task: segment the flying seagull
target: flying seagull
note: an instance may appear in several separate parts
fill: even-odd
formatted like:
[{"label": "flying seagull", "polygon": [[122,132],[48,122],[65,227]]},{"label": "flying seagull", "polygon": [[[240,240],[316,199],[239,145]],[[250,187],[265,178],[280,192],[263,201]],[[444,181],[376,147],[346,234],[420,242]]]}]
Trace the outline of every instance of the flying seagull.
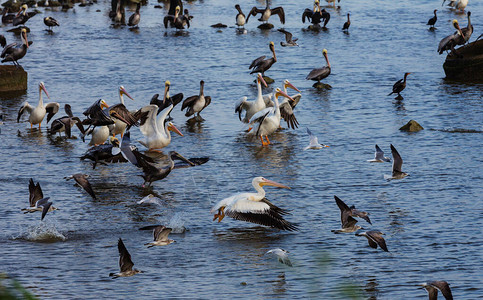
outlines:
[{"label": "flying seagull", "polygon": [[88,182],[89,175],[80,173],[78,173],[64,178],[68,180],[73,179],[76,181],[77,185],[78,184],[95,200],[97,200],[96,196],[89,181]]},{"label": "flying seagull", "polygon": [[289,253],[289,252],[285,250],[280,248],[275,248],[277,249],[272,249],[266,252],[266,254],[272,253],[273,254],[276,256],[277,256],[279,262],[283,264],[287,265],[291,267],[293,266],[289,258],[288,257],[287,253]]},{"label": "flying seagull", "polygon": [[29,182],[29,207],[21,209],[25,213],[31,213],[37,211],[41,211],[42,213],[41,220],[43,220],[46,214],[51,211],[56,210],[56,208],[52,206],[52,202],[49,202],[50,197],[44,198],[40,183],[34,184],[32,177]]},{"label": "flying seagull", "polygon": [[390,252],[389,251],[386,245],[384,238],[382,237],[383,233],[379,231],[375,230],[371,230],[369,231],[362,232],[360,231],[356,232],[355,236],[365,236],[368,240],[369,246],[375,249],[377,249],[378,244],[379,246],[382,250],[383,250],[387,252]]},{"label": "flying seagull", "polygon": [[422,284],[421,283],[422,287],[426,289],[428,293],[429,299],[430,300],[437,300],[438,289],[440,291],[446,300],[453,300],[453,298],[451,290],[448,283],[445,281],[430,281]]},{"label": "flying seagull", "polygon": [[352,217],[358,217],[362,218],[372,225],[367,212],[357,210],[353,204],[350,208],[346,203],[344,203],[341,199],[334,195],[335,200],[341,212],[341,217],[342,229],[336,230],[331,231],[335,233],[350,232],[354,232],[363,228],[355,223],[359,222]]},{"label": "flying seagull", "polygon": [[135,269],[133,269],[134,264],[131,259],[131,256],[125,246],[121,238],[119,238],[118,243],[118,249],[120,257],[119,261],[120,271],[119,273],[112,273],[108,274],[113,278],[124,277],[132,276],[138,273],[141,273],[142,271]]},{"label": "flying seagull", "polygon": [[403,161],[400,155],[394,146],[392,144],[390,145],[393,158],[392,173],[392,177],[388,179],[401,179],[407,176],[409,176],[409,174],[401,171],[401,166],[402,168]]},{"label": "flying seagull", "polygon": [[310,142],[308,146],[304,148],[304,150],[313,149],[317,150],[325,147],[330,147],[327,145],[323,144],[319,144],[318,139],[317,137],[313,135],[311,131],[307,128],[306,129],[310,139]]},{"label": "flying seagull", "polygon": [[163,246],[168,245],[176,241],[169,239],[168,240],[168,236],[171,232],[173,228],[168,228],[162,225],[152,225],[150,226],[146,226],[138,229],[141,230],[153,230],[153,242],[148,243],[144,244],[147,245],[149,249],[150,248],[154,246]]},{"label": "flying seagull", "polygon": [[367,161],[369,162],[389,162],[392,160],[389,158],[384,156],[384,153],[380,147],[376,144],[375,147],[375,155],[374,159],[370,160]]},{"label": "flying seagull", "polygon": [[298,38],[293,38],[293,34],[283,29],[278,29],[278,31],[283,33],[285,34],[285,38],[286,42],[280,42],[281,46],[285,47],[288,46],[298,46],[297,42]]}]

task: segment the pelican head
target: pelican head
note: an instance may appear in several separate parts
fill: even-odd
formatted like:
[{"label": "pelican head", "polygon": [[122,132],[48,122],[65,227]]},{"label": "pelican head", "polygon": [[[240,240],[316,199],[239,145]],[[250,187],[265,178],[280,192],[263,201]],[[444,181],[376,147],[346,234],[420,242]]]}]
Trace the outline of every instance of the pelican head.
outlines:
[{"label": "pelican head", "polygon": [[101,109],[104,109],[109,107],[109,105],[104,101],[106,100],[100,99],[99,105]]},{"label": "pelican head", "polygon": [[125,89],[122,85],[120,86],[119,87],[119,94],[122,95],[120,96],[125,95],[132,100],[134,100]]},{"label": "pelican head", "polygon": [[29,47],[29,45],[27,37],[27,30],[24,28],[22,28],[21,33],[21,38],[23,42],[26,46],[28,49]]},{"label": "pelican head", "polygon": [[328,54],[328,53],[327,49],[323,49],[323,51],[322,51],[324,56],[327,56]]},{"label": "pelican head", "polygon": [[120,146],[120,142],[116,137],[110,136],[109,141],[113,146],[118,147]]},{"label": "pelican head", "polygon": [[175,11],[177,13],[181,12],[180,11],[180,6],[176,6]]},{"label": "pelican head", "polygon": [[262,83],[266,88],[268,86],[264,79],[263,78],[262,74],[260,73],[258,73],[257,76],[258,83]]},{"label": "pelican head", "polygon": [[40,82],[39,85],[39,93],[40,91],[41,93],[42,89],[50,100],[50,97],[47,91],[43,82]]},{"label": "pelican head", "polygon": [[274,181],[269,180],[263,177],[256,177],[252,180],[252,184],[255,186],[257,186],[257,185],[261,187],[266,186],[271,186],[289,189],[291,189],[291,188],[285,185],[278,183]]},{"label": "pelican head", "polygon": [[294,101],[294,99],[281,90],[279,89],[281,88],[277,88],[275,94],[275,98],[277,98],[281,96],[283,96],[293,101]]},{"label": "pelican head", "polygon": [[453,26],[457,29],[459,29],[459,24],[457,20],[455,19],[453,19],[452,22]]},{"label": "pelican head", "polygon": [[168,80],[165,81],[165,86],[169,86],[168,87],[170,86],[170,81]]},{"label": "pelican head", "polygon": [[172,131],[176,133],[181,136],[183,136],[183,134],[176,128],[172,122],[168,122],[167,130],[168,129],[170,131]]},{"label": "pelican head", "polygon": [[272,52],[274,51],[274,45],[275,45],[273,41],[272,40],[269,44],[269,47]]},{"label": "pelican head", "polygon": [[300,90],[290,83],[289,80],[285,79],[287,80],[284,80],[284,88],[290,88],[295,90],[299,92],[300,92]]}]

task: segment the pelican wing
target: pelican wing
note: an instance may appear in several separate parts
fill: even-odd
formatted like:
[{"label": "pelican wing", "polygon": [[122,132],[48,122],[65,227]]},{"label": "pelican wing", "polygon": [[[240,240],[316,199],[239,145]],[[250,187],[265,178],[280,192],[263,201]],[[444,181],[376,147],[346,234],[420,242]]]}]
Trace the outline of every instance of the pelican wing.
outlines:
[{"label": "pelican wing", "polygon": [[58,112],[60,107],[59,103],[55,102],[50,102],[45,105],[45,107],[47,114],[47,124],[53,116]]},{"label": "pelican wing", "polygon": [[245,198],[234,203],[233,205],[226,207],[225,214],[235,219],[254,223],[284,230],[293,231],[298,230],[297,225],[289,222],[284,219],[282,215],[288,214],[288,212],[272,204],[265,198],[260,201],[252,201]]},{"label": "pelican wing", "polygon": [[303,13],[302,16],[302,22],[305,23],[305,19],[309,19],[308,20],[310,23],[312,18],[313,12],[311,9],[306,8]]},{"label": "pelican wing", "polygon": [[156,121],[156,117],[158,109],[158,105],[151,104],[142,108],[137,112],[136,111],[135,117],[139,119],[140,123],[140,124],[139,128],[143,135],[148,136],[152,135],[156,130],[157,126]]},{"label": "pelican wing", "polygon": [[167,100],[170,100],[173,105],[174,106],[175,106],[181,102],[183,98],[183,93],[179,93],[177,94],[176,94],[168,98]]},{"label": "pelican wing", "polygon": [[401,157],[395,147],[392,144],[390,145],[393,158],[393,172],[401,172],[401,168],[403,163],[403,161]]},{"label": "pelican wing", "polygon": [[251,103],[247,101],[247,97],[242,97],[236,102],[235,107],[235,113],[238,113],[239,119],[241,122],[242,120],[241,115],[244,109],[246,112],[249,108],[251,104]]},{"label": "pelican wing", "polygon": [[287,126],[292,128],[293,129],[298,128],[299,123],[298,122],[293,112],[293,110],[291,104],[290,105],[291,100],[288,100],[283,102],[279,105],[281,117],[287,122]]},{"label": "pelican wing", "polygon": [[35,184],[34,183],[33,179],[31,178],[29,182],[29,201],[30,207],[34,207],[37,201],[43,198],[43,193],[39,183]]},{"label": "pelican wing", "polygon": [[120,257],[119,261],[120,269],[121,272],[131,271],[134,265],[134,264],[131,259],[131,255],[130,254],[126,248],[121,238],[120,238],[118,242],[118,249]]},{"label": "pelican wing", "polygon": [[114,116],[123,122],[124,122],[129,126],[135,125],[135,124],[137,120],[136,119],[122,103],[118,103],[109,107],[109,113],[115,112]]},{"label": "pelican wing", "polygon": [[252,61],[251,66],[250,64],[249,69],[251,69],[257,66],[265,60],[266,56],[262,56]]},{"label": "pelican wing", "polygon": [[275,109],[272,107],[267,107],[254,114],[249,121],[250,124],[257,123],[262,123],[265,118],[271,113],[274,113]]},{"label": "pelican wing", "polygon": [[27,111],[29,114],[33,111],[34,107],[33,107],[26,101],[25,101],[22,106],[19,110],[17,118],[17,123],[18,123],[21,117],[24,112],[25,111]]},{"label": "pelican wing", "polygon": [[259,13],[260,13],[264,14],[262,13],[266,10],[264,9],[258,9],[257,7],[253,7],[250,11],[246,19],[246,23],[248,23],[248,21],[251,15],[254,16],[255,16]]},{"label": "pelican wing", "polygon": [[280,21],[283,25],[285,22],[285,16],[284,11],[282,7],[276,7],[272,9],[271,10],[272,15],[277,14],[279,16],[280,20]]},{"label": "pelican wing", "polygon": [[[189,158],[188,160],[194,164],[194,166],[200,165],[204,164],[209,161],[209,157],[199,157],[197,158]],[[184,161],[179,161],[181,162],[176,162],[173,169],[177,169],[191,167],[193,166]]]},{"label": "pelican wing", "polygon": [[10,44],[5,47],[4,48],[0,55],[1,58],[5,58],[5,57],[13,52],[13,51],[19,44],[15,42]]},{"label": "pelican wing", "polygon": [[319,78],[323,79],[329,75],[331,71],[329,67],[325,66],[321,68],[316,68],[311,71],[307,76],[306,79],[309,80],[313,80]]},{"label": "pelican wing", "polygon": [[181,110],[182,112],[185,108],[190,107],[199,99],[199,95],[194,95],[196,96],[191,96],[185,99],[182,104]]}]

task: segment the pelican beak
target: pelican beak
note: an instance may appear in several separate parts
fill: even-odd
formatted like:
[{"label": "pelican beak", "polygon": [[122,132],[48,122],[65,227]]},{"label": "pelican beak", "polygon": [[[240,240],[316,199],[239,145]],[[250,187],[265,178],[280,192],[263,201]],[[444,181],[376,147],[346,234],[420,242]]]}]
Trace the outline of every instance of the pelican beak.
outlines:
[{"label": "pelican beak", "polygon": [[325,145],[324,143],[323,147],[331,147],[329,145]]},{"label": "pelican beak", "polygon": [[261,73],[259,73],[258,76],[259,81],[266,87],[268,87],[268,86],[264,79],[263,80],[263,75],[262,77]]},{"label": "pelican beak", "polygon": [[176,133],[181,136],[183,136],[183,134],[175,127],[173,123],[169,122],[168,125],[168,130],[172,131]]},{"label": "pelican beak", "polygon": [[291,189],[291,188],[287,186],[276,182],[271,180],[266,179],[262,179],[264,180],[258,185],[263,186],[267,185],[271,186],[278,187],[282,188]]},{"label": "pelican beak", "polygon": [[29,45],[27,36],[27,32],[26,30],[22,30],[22,34],[24,39],[25,39],[25,42],[28,49],[29,47]]},{"label": "pelican beak", "polygon": [[41,87],[41,88],[45,93],[50,100],[50,97],[45,87],[46,86],[42,84]]},{"label": "pelican beak", "polygon": [[125,89],[126,88],[122,87],[120,89],[120,94],[123,95],[123,94],[125,95],[132,100],[134,100]]},{"label": "pelican beak", "polygon": [[109,108],[109,106],[103,99],[100,103],[100,108],[102,109]]},{"label": "pelican beak", "polygon": [[278,98],[279,96],[283,96],[293,101],[295,100],[284,92],[279,89],[278,88],[275,94],[275,97]]},{"label": "pelican beak", "polygon": [[289,87],[290,88],[294,90],[295,90],[300,93],[301,91],[292,84],[287,80],[285,86],[285,88]]}]

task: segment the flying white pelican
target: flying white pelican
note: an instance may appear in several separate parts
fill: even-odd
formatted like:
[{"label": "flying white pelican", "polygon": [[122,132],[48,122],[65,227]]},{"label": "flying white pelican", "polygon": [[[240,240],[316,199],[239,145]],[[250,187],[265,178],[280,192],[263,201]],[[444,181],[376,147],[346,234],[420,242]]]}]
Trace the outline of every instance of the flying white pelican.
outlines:
[{"label": "flying white pelican", "polygon": [[[249,122],[250,124],[254,126],[253,130],[248,134],[254,134],[257,136],[259,136],[262,142],[262,147],[270,144],[268,137],[268,135],[276,131],[280,126],[280,121],[281,117],[280,108],[278,100],[278,96],[283,96],[288,98],[293,101],[291,97],[284,92],[277,88],[275,93],[274,102],[274,107],[269,107],[264,109],[253,115]],[[264,143],[263,136],[265,136],[267,143]]]},{"label": "flying white pelican", "polygon": [[138,113],[142,114],[140,118],[140,130],[146,138],[144,141],[139,141],[140,143],[151,151],[158,149],[161,149],[169,145],[171,141],[171,136],[170,131],[173,131],[182,137],[184,135],[174,126],[172,122],[166,121],[166,118],[173,108],[173,104],[169,106],[162,111],[158,119],[156,119],[157,115],[158,107],[157,105],[149,105],[142,108]]},{"label": "flying white pelican", "polygon": [[43,90],[49,99],[50,99],[49,95],[47,91],[43,82],[39,82],[39,101],[36,107],[31,106],[27,101],[24,102],[18,113],[17,122],[19,122],[20,118],[26,110],[29,114],[29,121],[32,126],[38,124],[40,129],[42,120],[48,112],[47,119],[47,124],[53,116],[57,113],[60,107],[59,103],[53,102],[48,103],[44,106],[42,95]]},{"label": "flying white pelican", "polygon": [[218,202],[211,210],[214,215],[213,221],[217,219],[220,223],[226,214],[227,215],[237,220],[241,220],[284,230],[294,231],[297,230],[297,225],[289,222],[282,217],[289,212],[276,206],[270,202],[265,197],[265,193],[263,186],[268,185],[283,188],[290,189],[290,187],[281,184],[261,177],[255,177],[251,182],[257,193],[240,193],[224,199]]},{"label": "flying white pelican", "polygon": [[[121,84],[118,90],[119,95],[120,103],[113,105],[109,107],[109,111],[116,110],[117,113],[122,116],[124,120],[128,120],[130,124],[128,125],[132,125],[136,122],[133,117],[126,107],[124,101],[123,95],[126,95],[129,99],[134,100],[125,89]],[[109,126],[110,133],[114,136],[118,134],[122,137],[126,128],[128,124],[121,120],[115,117],[113,117],[114,124],[110,125]]]},{"label": "flying white pelican", "polygon": [[[248,123],[250,119],[253,115],[266,107],[268,103],[264,99],[262,93],[262,88],[261,83],[266,87],[268,86],[263,78],[261,73],[257,73],[257,87],[258,91],[257,98],[253,101],[247,101],[247,97],[243,97],[236,103],[235,108],[235,112],[238,113],[240,121],[243,121],[244,123]],[[245,116],[242,120],[241,116],[243,111],[246,111]]]}]

